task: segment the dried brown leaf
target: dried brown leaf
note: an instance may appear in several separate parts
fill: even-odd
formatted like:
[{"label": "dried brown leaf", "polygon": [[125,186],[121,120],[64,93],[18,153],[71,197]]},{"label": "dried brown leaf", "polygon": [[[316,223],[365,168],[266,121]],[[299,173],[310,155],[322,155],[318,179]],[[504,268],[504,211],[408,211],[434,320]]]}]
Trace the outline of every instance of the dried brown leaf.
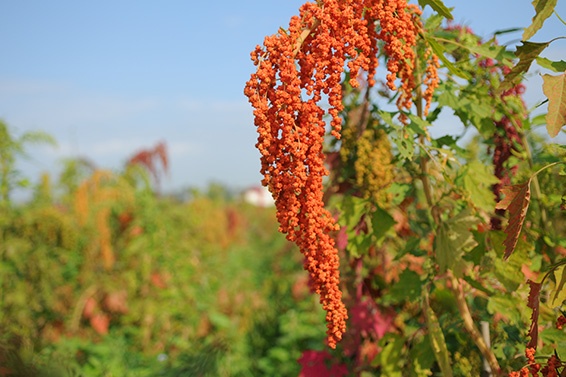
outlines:
[{"label": "dried brown leaf", "polygon": [[538,328],[539,306],[540,302],[539,298],[541,287],[541,283],[537,283],[530,280],[526,281],[529,284],[530,288],[528,299],[527,306],[532,309],[531,322],[529,330],[528,335],[531,339],[527,345],[527,348],[536,348],[538,340]]},{"label": "dried brown leaf", "polygon": [[530,186],[531,178],[526,183],[518,185],[506,186],[502,188],[502,193],[504,194],[504,198],[496,205],[496,209],[508,210],[509,214],[509,222],[504,232],[508,235],[507,236],[503,243],[505,246],[505,252],[504,259],[507,259],[513,252],[517,243],[526,215],[530,201]]},{"label": "dried brown leaf", "polygon": [[555,137],[563,126],[566,125],[566,73],[556,76],[546,74],[542,76],[543,80],[543,93],[548,99],[548,112],[546,116],[547,130],[551,137]]}]

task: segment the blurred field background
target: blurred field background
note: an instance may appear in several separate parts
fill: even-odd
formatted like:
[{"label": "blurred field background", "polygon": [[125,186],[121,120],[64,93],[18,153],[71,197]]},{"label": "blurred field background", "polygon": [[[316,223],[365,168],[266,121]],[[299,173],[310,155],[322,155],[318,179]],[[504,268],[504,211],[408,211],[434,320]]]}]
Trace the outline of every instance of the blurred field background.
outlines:
[{"label": "blurred field background", "polygon": [[212,184],[206,189],[187,189],[181,197],[159,195],[159,179],[168,171],[167,145],[161,144],[134,153],[121,170],[96,169],[85,160],[69,159],[63,163],[61,176],[43,175],[36,186],[27,187],[33,193],[30,202],[14,203],[10,195],[28,182],[14,167],[29,142],[43,143],[50,138],[40,133],[12,135],[6,124],[1,123],[4,143],[0,157],[2,194],[0,218],[0,376],[297,376],[300,370],[299,359],[303,350],[322,349],[324,342],[324,314],[309,289],[299,252],[278,233],[273,208],[248,204],[240,193],[218,184]]}]

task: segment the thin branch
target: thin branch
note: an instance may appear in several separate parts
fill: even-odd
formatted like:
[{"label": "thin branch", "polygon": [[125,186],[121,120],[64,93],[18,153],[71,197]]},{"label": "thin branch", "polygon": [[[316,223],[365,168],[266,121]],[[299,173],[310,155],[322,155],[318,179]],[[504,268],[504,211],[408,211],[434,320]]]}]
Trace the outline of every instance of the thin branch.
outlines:
[{"label": "thin branch", "polygon": [[451,284],[450,288],[456,299],[457,306],[464,323],[464,327],[480,351],[483,357],[488,363],[494,376],[500,374],[500,368],[497,359],[491,349],[487,345],[482,336],[482,335],[475,325],[472,317],[461,285],[460,284],[460,278],[455,277],[450,271],[448,277]]}]

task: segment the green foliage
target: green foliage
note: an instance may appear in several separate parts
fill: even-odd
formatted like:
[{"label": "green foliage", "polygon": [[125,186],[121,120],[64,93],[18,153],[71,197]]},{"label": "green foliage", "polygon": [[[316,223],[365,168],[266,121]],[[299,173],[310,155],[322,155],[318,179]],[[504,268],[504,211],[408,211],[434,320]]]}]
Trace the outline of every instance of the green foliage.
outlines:
[{"label": "green foliage", "polygon": [[550,42],[542,43],[523,41],[521,46],[517,47],[515,54],[519,59],[519,61],[507,75],[501,84],[498,89],[500,93],[511,88],[516,82],[518,77],[522,74],[528,71],[533,61],[535,61],[546,47],[550,44]]},{"label": "green foliage", "polygon": [[1,346],[9,350],[11,363],[4,365],[0,357],[0,367],[26,375],[40,375],[38,370],[53,371],[58,376],[164,376],[195,375],[208,376],[297,375],[300,367],[296,361],[304,350],[320,345],[324,336],[324,316],[316,302],[303,299],[310,296],[299,253],[277,232],[274,210],[251,207],[219,185],[212,185],[206,194],[196,195],[186,202],[154,195],[145,171],[129,166],[121,174],[97,170],[84,161],[68,161],[59,181],[52,185],[47,177],[39,184],[30,203],[9,206],[0,215],[0,285],[0,312]]},{"label": "green foliage", "polygon": [[[349,310],[348,331],[328,362],[348,369],[353,376],[388,376],[481,375],[485,359],[496,375],[518,370],[526,364],[525,347],[537,347],[537,362],[554,354],[566,361],[566,333],[556,326],[565,310],[566,256],[565,174],[566,154],[563,146],[550,144],[534,132],[534,127],[544,123],[544,117],[532,118],[523,104],[521,78],[533,62],[559,73],[564,64],[539,57],[549,43],[527,42],[554,10],[554,1],[533,1],[536,14],[515,54],[494,39],[483,40],[467,28],[441,23],[452,14],[441,0],[418,0],[438,13],[425,22],[418,51],[421,57],[415,80],[423,82],[430,48],[441,61],[441,79],[427,117],[420,88],[414,93],[415,113],[406,114],[407,124],[401,124],[390,105],[396,95],[374,88],[352,88],[346,75],[344,83],[344,138],[327,148],[339,162],[330,163],[326,200],[342,229],[334,235],[341,255],[343,299]],[[86,161],[67,161],[57,183],[44,175],[29,203],[13,205],[8,194],[20,181],[14,164],[28,142],[49,140],[37,133],[14,138],[4,123],[0,123],[4,147],[1,153],[0,272],[0,367],[24,375],[113,376],[302,376],[298,361],[306,350],[324,352],[324,313],[312,294],[301,256],[277,231],[274,210],[248,206],[223,186],[214,183],[204,192],[193,191],[187,202],[154,194],[150,177],[158,178],[147,158],[116,173],[96,169]],[[557,135],[564,123],[563,76],[545,76],[543,89],[550,102],[546,125],[551,136]],[[475,137],[447,135],[432,138],[428,130],[437,123],[444,113]],[[481,321],[489,323],[490,349],[478,328]],[[167,167],[164,146],[158,156]]]},{"label": "green foliage", "polygon": [[[561,63],[541,60],[540,53],[549,45],[524,41],[514,55],[509,46],[499,45],[495,39],[483,40],[466,28],[451,24],[443,28],[437,14],[425,22],[422,45],[432,48],[442,63],[442,78],[436,91],[430,113],[425,118],[419,90],[414,94],[415,108],[406,125],[397,122],[398,112],[390,110],[391,96],[378,90],[363,88],[371,102],[344,100],[344,134],[378,125],[390,138],[393,158],[380,163],[393,165],[395,181],[387,190],[392,196],[386,204],[360,195],[364,187],[345,189],[338,185],[353,173],[348,165],[333,165],[327,191],[334,193],[329,203],[337,214],[346,241],[338,236],[347,267],[343,272],[346,302],[352,313],[351,323],[336,359],[350,365],[350,370],[376,376],[481,375],[486,360],[495,375],[519,370],[525,364],[524,353],[527,346],[539,346],[537,360],[548,359],[554,348],[562,361],[566,358],[566,349],[561,352],[566,336],[562,330],[553,329],[563,307],[566,276],[563,265],[566,224],[563,208],[564,179],[561,166],[566,162],[561,146],[550,144],[533,132],[534,126],[545,122],[531,118],[521,99],[524,88],[519,80],[534,60],[557,70]],[[438,120],[441,113],[453,114],[452,123],[460,123],[473,138],[448,135],[431,138],[428,131]],[[375,313],[392,313],[394,326],[374,313],[359,317],[359,305],[366,300],[372,301]],[[560,90],[548,95],[550,116],[560,117],[562,112]],[[489,348],[478,327],[482,321],[489,323]],[[361,109],[369,109],[364,124],[356,115]],[[419,5],[429,5],[442,16],[447,16],[430,1]],[[415,79],[422,81],[425,57]],[[537,10],[539,19],[545,14],[539,2]],[[368,355],[353,360],[346,355]],[[548,131],[558,133],[562,124]],[[352,91],[345,80],[345,93]],[[370,344],[378,349],[373,355]],[[350,148],[345,141],[341,147]]]},{"label": "green foliage", "polygon": [[30,143],[45,143],[55,145],[54,139],[48,135],[42,132],[27,132],[15,138],[13,134],[6,123],[0,120],[0,209],[10,204],[9,197],[11,190],[15,187],[23,187],[27,185],[28,181],[21,177],[20,173],[15,168],[16,157],[25,157],[25,146]]},{"label": "green foliage", "polygon": [[425,317],[428,329],[428,333],[433,352],[443,375],[449,377],[453,375],[450,359],[450,357],[443,332],[437,317],[434,311],[430,306],[428,300],[428,296],[425,295],[424,300],[424,307]]},{"label": "green foliage", "polygon": [[442,1],[436,0],[419,0],[419,4],[423,9],[427,5],[428,5],[437,12],[444,17],[448,19],[453,19],[453,17],[450,11],[450,9],[445,6]]}]

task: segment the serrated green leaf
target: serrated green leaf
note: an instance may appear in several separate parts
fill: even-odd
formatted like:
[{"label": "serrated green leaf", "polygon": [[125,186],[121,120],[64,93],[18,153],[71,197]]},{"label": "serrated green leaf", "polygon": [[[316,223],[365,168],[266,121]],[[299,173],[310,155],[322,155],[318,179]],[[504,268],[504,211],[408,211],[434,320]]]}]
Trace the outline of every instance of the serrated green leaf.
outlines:
[{"label": "serrated green leaf", "polygon": [[412,130],[416,133],[416,134],[426,136],[428,133],[428,129],[431,125],[430,123],[420,117],[417,116],[413,114],[409,114],[408,116],[411,121],[411,123],[407,126]]},{"label": "serrated green leaf", "polygon": [[546,58],[542,57],[537,57],[536,60],[539,65],[544,68],[547,69],[554,71],[554,72],[561,73],[566,71],[566,61],[562,60],[558,61],[552,61]]},{"label": "serrated green leaf", "polygon": [[505,77],[503,81],[498,88],[498,93],[502,93],[517,84],[517,78],[524,73],[526,73],[530,67],[532,63],[549,44],[551,42],[539,43],[523,41],[521,46],[518,46],[515,54],[519,59],[519,61]]},{"label": "serrated green leaf", "polygon": [[387,193],[391,194],[392,198],[391,203],[394,205],[399,205],[406,197],[412,186],[411,185],[399,183],[396,182],[392,184],[386,189]]},{"label": "serrated green leaf", "polygon": [[500,180],[496,177],[495,177],[490,167],[478,161],[473,161],[463,167],[463,171],[456,183],[462,183],[464,190],[473,204],[478,208],[488,211],[492,210],[495,204],[495,197],[491,190],[491,186]]},{"label": "serrated green leaf", "polygon": [[464,250],[473,248],[477,244],[470,229],[474,225],[479,221],[476,217],[472,215],[470,209],[465,209],[454,217],[441,223],[438,228],[435,240],[435,249],[437,262],[439,266],[439,273],[443,273],[450,269],[454,269],[455,265],[460,261]]},{"label": "serrated green leaf", "polygon": [[453,19],[453,17],[449,8],[447,8],[441,0],[419,0],[419,5],[424,9],[426,5],[428,5],[439,14],[451,20]]},{"label": "serrated green leaf", "polygon": [[523,34],[522,39],[527,40],[534,36],[538,30],[542,27],[544,22],[547,18],[551,16],[557,3],[557,0],[533,0],[532,5],[534,6],[536,13],[532,20],[532,22],[530,26],[526,28]]},{"label": "serrated green leaf", "polygon": [[546,118],[547,126],[547,130],[550,136],[553,137],[557,136],[560,130],[566,123],[566,72],[558,76],[553,76],[546,74],[542,76],[543,80],[543,92],[549,101],[548,106],[548,112]]},{"label": "serrated green leaf", "polygon": [[378,111],[378,114],[381,119],[387,124],[391,126],[395,126],[393,119],[394,114],[384,111]]},{"label": "serrated green leaf", "polygon": [[453,372],[451,366],[450,356],[440,324],[436,315],[430,306],[428,300],[428,298],[425,294],[424,303],[424,309],[426,321],[428,329],[428,333],[431,344],[433,350],[438,364],[444,377],[453,377]]},{"label": "serrated green leaf", "polygon": [[378,112],[380,118],[394,130],[390,134],[392,140],[396,145],[400,155],[404,158],[409,160],[413,158],[414,152],[414,139],[410,136],[405,127],[397,124],[393,121],[393,115],[395,114],[383,111]]},{"label": "serrated green leaf", "polygon": [[444,54],[445,50],[443,46],[437,42],[434,38],[430,36],[426,36],[425,38],[434,52],[443,63],[448,70],[453,74],[459,77],[466,79],[471,79],[470,75],[456,67],[453,63],[448,60]]},{"label": "serrated green leaf", "polygon": [[414,139],[406,134],[401,128],[391,134],[392,141],[394,142],[401,156],[402,157],[408,160],[412,160],[414,153]]},{"label": "serrated green leaf", "polygon": [[380,242],[391,228],[397,223],[390,214],[386,211],[379,207],[378,206],[372,214],[371,221],[372,226],[373,234],[379,245]]},{"label": "serrated green leaf", "polygon": [[440,106],[446,106],[454,110],[458,110],[462,105],[466,101],[457,95],[456,89],[452,85],[448,84],[447,85],[441,84],[437,90],[438,94],[438,102]]}]

